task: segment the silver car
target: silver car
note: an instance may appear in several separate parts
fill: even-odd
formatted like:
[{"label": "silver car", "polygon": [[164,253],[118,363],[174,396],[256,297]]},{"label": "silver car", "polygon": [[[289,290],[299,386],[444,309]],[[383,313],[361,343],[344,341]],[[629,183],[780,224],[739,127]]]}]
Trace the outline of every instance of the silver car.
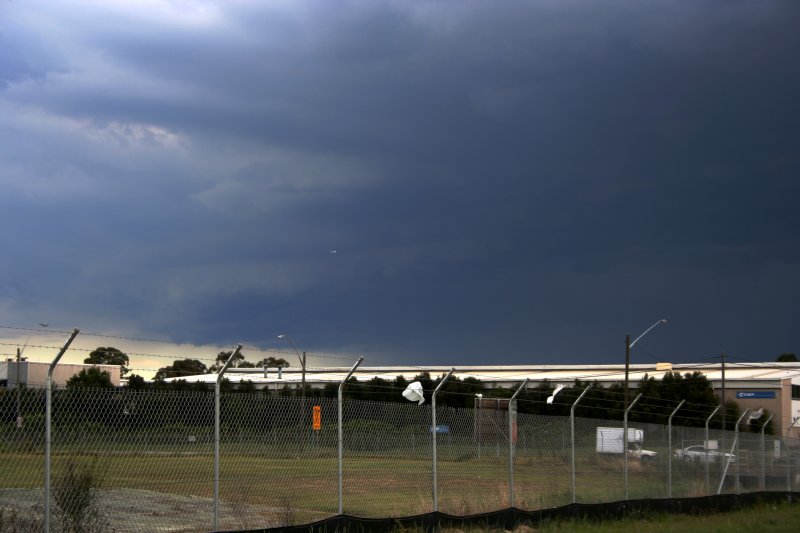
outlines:
[{"label": "silver car", "polygon": [[687,462],[715,462],[721,457],[726,461],[730,458],[731,463],[736,463],[736,456],[729,453],[721,453],[720,451],[713,449],[708,449],[703,445],[695,445],[674,451],[676,459],[681,459]]}]

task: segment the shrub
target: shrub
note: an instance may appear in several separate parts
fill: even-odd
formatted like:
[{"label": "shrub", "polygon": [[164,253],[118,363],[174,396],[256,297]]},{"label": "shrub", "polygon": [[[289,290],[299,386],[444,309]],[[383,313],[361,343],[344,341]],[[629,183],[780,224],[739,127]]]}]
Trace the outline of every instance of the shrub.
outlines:
[{"label": "shrub", "polygon": [[99,468],[97,456],[88,464],[80,465],[72,459],[68,460],[63,470],[57,478],[53,493],[58,509],[57,516],[61,523],[62,531],[66,533],[94,533],[108,530],[108,522],[101,510],[98,489],[102,484],[106,473]]}]

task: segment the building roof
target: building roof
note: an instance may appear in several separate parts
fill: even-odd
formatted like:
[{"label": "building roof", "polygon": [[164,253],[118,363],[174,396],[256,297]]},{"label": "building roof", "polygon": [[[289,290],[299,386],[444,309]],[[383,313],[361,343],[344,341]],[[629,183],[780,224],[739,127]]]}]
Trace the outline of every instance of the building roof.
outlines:
[{"label": "building roof", "polygon": [[[527,378],[532,382],[549,381],[555,383],[572,384],[577,379],[589,382],[597,381],[606,384],[623,382],[625,378],[625,364],[608,365],[509,365],[457,366],[453,375],[461,379],[472,377],[492,385],[509,386],[521,383]],[[762,387],[768,384],[776,387],[785,379],[791,379],[792,383],[800,385],[800,363],[725,363],[725,378],[727,382],[739,382],[738,387]],[[684,374],[698,371],[702,373],[716,386],[722,381],[721,364],[681,364],[655,363],[651,364],[637,364],[629,366],[629,382],[633,387],[646,375],[661,379],[666,372],[672,371]],[[280,375],[277,368],[233,368],[227,370],[225,377],[233,382],[248,380],[257,385],[293,385],[301,383],[302,371],[299,367],[282,368]],[[367,381],[376,378],[392,381],[399,375],[408,380],[426,371],[434,378],[448,372],[453,367],[443,366],[420,367],[416,366],[368,366],[358,368],[354,374],[358,381]],[[350,367],[306,367],[306,380],[308,384],[320,385],[341,382],[350,371]],[[204,374],[170,379],[181,379],[191,382],[215,383],[217,374]]]}]

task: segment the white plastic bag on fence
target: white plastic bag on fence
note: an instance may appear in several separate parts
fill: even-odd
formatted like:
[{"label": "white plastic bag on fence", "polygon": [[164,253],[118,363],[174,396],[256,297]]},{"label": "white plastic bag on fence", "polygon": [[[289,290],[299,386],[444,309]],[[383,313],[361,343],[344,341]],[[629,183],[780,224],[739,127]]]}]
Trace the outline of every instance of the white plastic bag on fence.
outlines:
[{"label": "white plastic bag on fence", "polygon": [[421,405],[425,400],[423,394],[423,388],[421,383],[417,381],[409,384],[402,394],[408,401],[417,401]]},{"label": "white plastic bag on fence", "polygon": [[553,392],[553,394],[546,399],[546,403],[548,404],[552,404],[553,400],[554,402],[555,396],[566,386],[559,384]]}]

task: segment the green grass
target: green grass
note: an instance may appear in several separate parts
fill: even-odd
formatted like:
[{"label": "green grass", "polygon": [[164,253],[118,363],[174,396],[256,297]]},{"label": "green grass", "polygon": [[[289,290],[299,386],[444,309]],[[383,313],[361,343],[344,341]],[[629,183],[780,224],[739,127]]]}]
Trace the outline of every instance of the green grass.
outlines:
[{"label": "green grass", "polygon": [[[335,449],[326,447],[291,450],[250,442],[224,444],[221,451],[220,492],[222,499],[262,507],[295,509],[298,517],[313,516],[317,518],[337,513],[337,466]],[[103,488],[120,488],[210,498],[213,480],[213,450],[207,443],[177,447],[160,447],[160,451],[146,451],[138,446],[120,447],[113,451],[94,442],[94,446],[61,446],[52,458],[54,479],[69,458],[90,462],[95,455],[104,473]],[[424,456],[413,458],[390,452],[348,452],[344,462],[344,509],[347,514],[364,517],[408,516],[432,511],[431,478],[431,459]],[[464,448],[443,446],[438,465],[439,509],[454,516],[492,511],[507,507],[509,502],[507,458],[487,449],[480,460]],[[570,464],[564,456],[521,453],[515,462],[515,507],[531,510],[571,504]],[[598,458],[593,452],[578,455],[577,473],[578,501],[588,503],[618,501],[624,499],[621,458]],[[0,453],[0,488],[35,488],[43,486],[44,458],[40,453]],[[663,463],[642,464],[633,460],[629,464],[630,498],[666,497],[666,476]],[[699,496],[704,489],[704,470],[703,466],[679,464],[673,474],[674,497]]]}]

